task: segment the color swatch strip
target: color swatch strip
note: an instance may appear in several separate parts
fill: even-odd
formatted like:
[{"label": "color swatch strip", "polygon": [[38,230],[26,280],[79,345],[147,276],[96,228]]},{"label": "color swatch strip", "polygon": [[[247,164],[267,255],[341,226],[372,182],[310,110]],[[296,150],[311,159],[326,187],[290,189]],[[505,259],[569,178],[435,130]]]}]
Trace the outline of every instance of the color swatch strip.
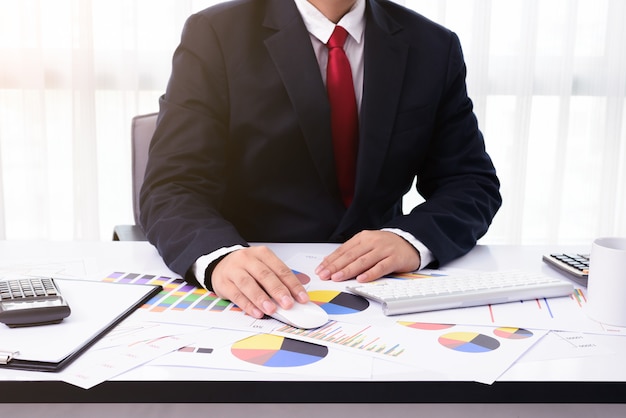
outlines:
[{"label": "color swatch strip", "polygon": [[234,311],[240,311],[240,309],[228,301],[221,299],[214,293],[202,288],[199,288],[189,284],[181,278],[172,278],[163,276],[145,275],[141,275],[133,273],[126,273],[114,272],[104,279],[104,281],[119,283],[127,283],[140,284],[159,285],[163,287],[162,291],[144,304],[141,308],[156,313],[160,312],[173,311],[182,312],[190,310],[215,312]]},{"label": "color swatch strip", "polygon": [[[205,289],[191,285],[181,278],[174,278],[162,276],[148,275],[142,275],[134,273],[113,272],[102,281],[118,283],[124,283],[158,285],[162,286],[163,290],[144,304],[141,308],[155,313],[164,312],[206,311],[218,313],[223,312],[243,312],[240,308],[229,301],[219,298],[216,294]],[[306,274],[294,271],[297,277],[303,282],[311,279]]]}]

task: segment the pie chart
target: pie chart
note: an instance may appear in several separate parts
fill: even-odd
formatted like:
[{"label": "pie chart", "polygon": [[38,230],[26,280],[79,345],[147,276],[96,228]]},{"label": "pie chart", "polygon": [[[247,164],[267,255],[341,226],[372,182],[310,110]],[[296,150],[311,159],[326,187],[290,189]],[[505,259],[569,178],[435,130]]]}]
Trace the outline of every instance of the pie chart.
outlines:
[{"label": "pie chart", "polygon": [[301,284],[305,285],[309,283],[311,279],[310,278],[307,274],[297,271],[292,269],[292,271],[296,276],[299,280]]},{"label": "pie chart", "polygon": [[472,332],[453,332],[441,336],[438,340],[441,345],[455,351],[467,353],[481,353],[493,351],[499,347],[500,343],[495,339],[486,335]]},{"label": "pie chart", "polygon": [[369,307],[369,302],[364,298],[360,296],[344,292],[332,290],[318,290],[308,292],[311,301],[319,306],[329,314],[341,315],[361,312]]},{"label": "pie chart", "polygon": [[494,330],[494,334],[499,337],[507,339],[511,339],[516,340],[524,339],[532,337],[534,334],[530,331],[525,329],[517,328],[506,327],[502,327]]},{"label": "pie chart", "polygon": [[261,366],[272,367],[295,367],[308,365],[316,362],[326,357],[328,353],[328,348],[324,346],[269,334],[259,334],[247,338],[234,343],[231,348],[231,353],[237,358],[246,362]]},{"label": "pie chart", "polygon": [[411,328],[415,329],[424,330],[431,330],[431,331],[447,329],[456,326],[452,324],[424,323],[420,322],[398,321],[398,324]]}]

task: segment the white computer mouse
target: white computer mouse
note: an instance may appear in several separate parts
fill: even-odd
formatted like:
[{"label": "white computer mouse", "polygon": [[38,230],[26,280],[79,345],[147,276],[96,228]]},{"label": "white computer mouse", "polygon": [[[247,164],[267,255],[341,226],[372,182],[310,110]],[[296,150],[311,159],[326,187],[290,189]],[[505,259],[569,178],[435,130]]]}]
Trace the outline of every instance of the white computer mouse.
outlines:
[{"label": "white computer mouse", "polygon": [[316,328],[326,324],[329,320],[328,314],[319,306],[310,301],[305,304],[295,302],[292,308],[287,310],[282,308],[276,303],[277,309],[271,316],[276,319],[287,324],[298,328],[307,329]]}]

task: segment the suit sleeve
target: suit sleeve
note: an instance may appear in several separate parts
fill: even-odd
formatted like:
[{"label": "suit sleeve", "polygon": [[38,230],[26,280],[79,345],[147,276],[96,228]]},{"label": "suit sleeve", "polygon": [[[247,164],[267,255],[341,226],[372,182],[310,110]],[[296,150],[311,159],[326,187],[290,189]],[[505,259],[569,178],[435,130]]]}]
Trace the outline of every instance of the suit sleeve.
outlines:
[{"label": "suit sleeve", "polygon": [[232,225],[220,216],[219,208],[228,174],[226,161],[228,153],[227,129],[229,116],[228,111],[227,79],[219,41],[208,21],[199,14],[189,18],[185,26],[180,43],[174,54],[172,72],[165,95],[160,100],[160,111],[156,131],[151,143],[145,178],[140,195],[141,213],[141,222],[149,241],[155,245],[166,263],[174,271],[185,276],[194,262],[201,256],[222,247],[247,244]]},{"label": "suit sleeve", "polygon": [[446,81],[436,113],[432,138],[424,161],[417,174],[417,189],[426,201],[415,208],[407,215],[394,219],[389,226],[402,229],[412,234],[431,250],[437,262],[440,266],[468,252],[485,233],[501,204],[500,186],[493,163],[485,150],[484,140],[473,112],[473,105],[466,91],[466,69],[459,41],[455,34],[451,34]]}]

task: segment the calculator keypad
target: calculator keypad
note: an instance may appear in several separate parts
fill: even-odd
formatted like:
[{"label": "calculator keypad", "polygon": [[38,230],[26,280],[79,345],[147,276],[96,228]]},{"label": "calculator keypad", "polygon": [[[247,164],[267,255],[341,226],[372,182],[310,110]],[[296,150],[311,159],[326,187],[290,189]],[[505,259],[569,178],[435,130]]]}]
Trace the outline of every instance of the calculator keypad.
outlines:
[{"label": "calculator keypad", "polygon": [[550,254],[550,256],[571,267],[583,273],[584,274],[588,274],[589,264],[589,256],[584,254],[563,254],[557,253],[555,254]]},{"label": "calculator keypad", "polygon": [[25,279],[16,279],[5,281],[0,281],[0,301],[14,301],[53,296],[57,296],[58,294],[57,290],[52,280],[48,278],[29,278]]}]

